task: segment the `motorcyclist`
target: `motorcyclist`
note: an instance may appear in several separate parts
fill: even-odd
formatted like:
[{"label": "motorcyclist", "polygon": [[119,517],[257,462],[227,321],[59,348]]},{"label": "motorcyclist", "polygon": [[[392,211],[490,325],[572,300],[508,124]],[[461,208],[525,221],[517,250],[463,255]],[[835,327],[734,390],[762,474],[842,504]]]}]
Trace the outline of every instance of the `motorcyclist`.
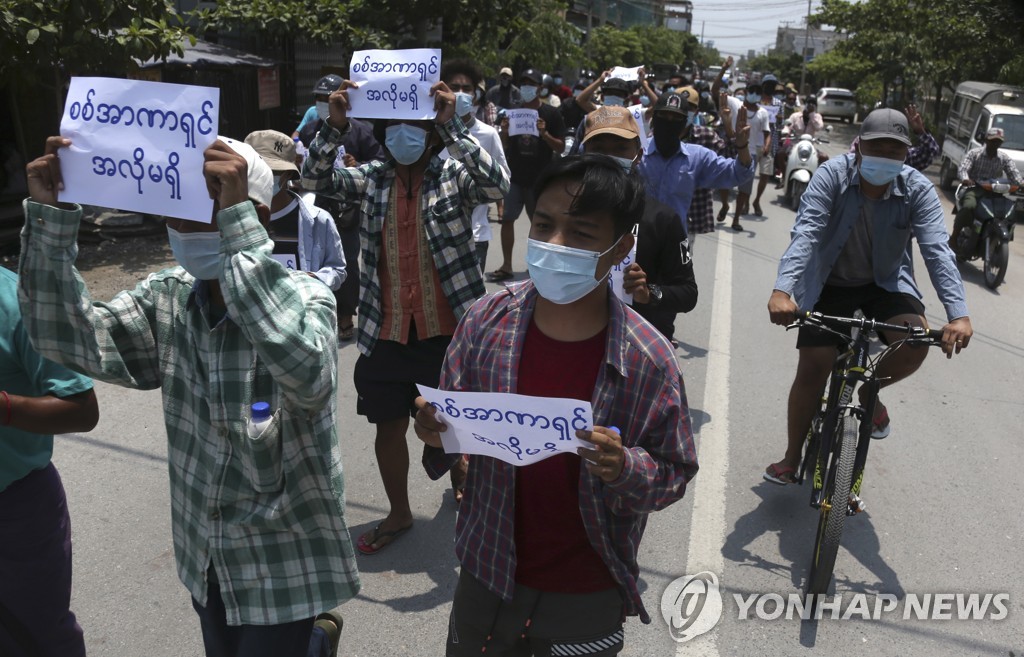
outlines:
[{"label": "motorcyclist", "polygon": [[[775,167],[785,174],[786,164],[793,144],[804,134],[810,134],[813,138],[819,130],[825,129],[822,117],[816,110],[817,106],[816,98],[812,95],[806,97],[801,111],[794,112],[788,117],[789,127],[789,138],[782,141],[775,159]],[[818,160],[819,166],[829,159],[824,152],[818,149]],[[785,181],[781,181],[779,187],[783,185]]]},{"label": "motorcyclist", "polygon": [[977,181],[1005,177],[1010,178],[1016,185],[1024,185],[1021,175],[1012,159],[1007,154],[998,151],[1005,138],[1003,129],[994,126],[987,131],[985,145],[969,151],[962,161],[958,171],[958,176],[963,186],[968,188],[961,199],[959,209],[956,214],[954,224],[949,243],[952,249],[956,243],[958,234],[964,228],[971,224],[978,201],[979,191],[975,186]]}]

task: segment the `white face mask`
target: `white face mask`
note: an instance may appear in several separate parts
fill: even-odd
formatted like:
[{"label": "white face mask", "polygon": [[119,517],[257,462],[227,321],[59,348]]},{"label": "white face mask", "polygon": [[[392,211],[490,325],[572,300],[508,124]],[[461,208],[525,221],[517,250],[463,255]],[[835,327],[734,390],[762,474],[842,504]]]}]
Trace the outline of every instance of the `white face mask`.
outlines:
[{"label": "white face mask", "polygon": [[605,280],[611,272],[611,268],[601,279],[595,278],[598,260],[604,255],[612,251],[622,238],[621,237],[604,253],[552,244],[532,239],[528,240],[527,262],[529,274],[539,294],[547,300],[560,305],[570,304],[586,296]]},{"label": "white face mask", "polygon": [[198,280],[217,280],[221,271],[220,248],[220,235],[219,231],[181,233],[169,227],[167,228],[170,246],[173,254],[178,263],[190,274]]},{"label": "white face mask", "polygon": [[329,103],[322,101],[316,101],[315,105],[317,114],[321,120],[325,120],[329,118]]},{"label": "white face mask", "polygon": [[281,186],[282,176],[273,176],[273,195],[276,196],[281,190]]}]

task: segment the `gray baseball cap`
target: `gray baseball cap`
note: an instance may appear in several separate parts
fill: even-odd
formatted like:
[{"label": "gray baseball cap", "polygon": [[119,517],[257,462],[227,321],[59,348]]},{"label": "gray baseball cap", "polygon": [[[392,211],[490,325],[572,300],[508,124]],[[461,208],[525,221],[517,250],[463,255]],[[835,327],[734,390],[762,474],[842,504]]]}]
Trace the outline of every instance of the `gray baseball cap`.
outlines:
[{"label": "gray baseball cap", "polygon": [[904,114],[897,110],[889,108],[880,108],[869,113],[862,123],[860,134],[860,140],[865,141],[887,138],[895,139],[911,147],[910,132],[908,122]]}]

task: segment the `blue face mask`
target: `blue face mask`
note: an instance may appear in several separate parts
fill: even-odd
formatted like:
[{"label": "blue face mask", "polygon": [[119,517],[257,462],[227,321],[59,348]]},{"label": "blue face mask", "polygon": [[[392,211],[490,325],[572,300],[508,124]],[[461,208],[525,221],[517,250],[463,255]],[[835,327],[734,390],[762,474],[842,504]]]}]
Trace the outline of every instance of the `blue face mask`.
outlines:
[{"label": "blue face mask", "polygon": [[700,126],[704,123],[700,113],[698,112],[690,112],[688,115],[688,120],[691,125],[696,126]]},{"label": "blue face mask", "polygon": [[626,173],[630,173],[635,165],[634,159],[625,158],[614,156],[610,156],[614,160],[621,166]]},{"label": "blue face mask", "polygon": [[456,113],[461,117],[465,116],[471,113],[473,109],[473,96],[463,92],[459,92],[455,94],[456,100]]},{"label": "blue face mask", "polygon": [[761,95],[754,93],[748,93],[746,96],[746,102],[755,104],[761,102]]},{"label": "blue face mask", "polygon": [[648,107],[650,104],[650,99],[648,96],[644,95],[640,97],[639,102],[643,107]]},{"label": "blue face mask", "polygon": [[209,232],[181,233],[169,227],[167,228],[170,246],[173,254],[178,263],[190,274],[198,280],[217,280],[221,270],[220,250],[220,235],[217,231]]},{"label": "blue face mask", "polygon": [[621,107],[625,106],[625,99],[621,97],[612,95],[606,95],[603,100],[605,106]]},{"label": "blue face mask", "polygon": [[861,155],[860,176],[869,183],[875,185],[886,185],[892,182],[898,176],[902,169],[904,162],[897,160],[873,156],[869,156]]},{"label": "blue face mask", "polygon": [[553,81],[555,85],[561,85],[563,82],[563,78],[557,76],[553,78]]},{"label": "blue face mask", "polygon": [[533,85],[525,85],[520,87],[520,91],[521,95],[523,101],[527,103],[531,102],[537,98],[538,87]]},{"label": "blue face mask", "polygon": [[410,165],[418,161],[423,154],[426,145],[427,131],[418,127],[403,123],[387,127],[385,145],[395,160],[404,165]]},{"label": "blue face mask", "polygon": [[613,249],[618,244],[618,240],[606,251],[599,253],[593,251],[551,244],[529,238],[527,254],[528,271],[532,280],[540,295],[549,301],[561,305],[569,304],[579,300],[591,292],[607,277],[607,273],[600,279],[595,278],[598,260]]}]

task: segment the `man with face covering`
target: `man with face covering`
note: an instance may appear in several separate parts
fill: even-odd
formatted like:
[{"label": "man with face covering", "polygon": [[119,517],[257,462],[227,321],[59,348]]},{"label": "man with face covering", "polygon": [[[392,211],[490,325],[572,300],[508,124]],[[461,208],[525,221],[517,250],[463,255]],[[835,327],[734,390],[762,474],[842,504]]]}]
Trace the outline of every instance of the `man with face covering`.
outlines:
[{"label": "man with face covering", "polygon": [[[870,319],[894,324],[927,327],[921,294],[914,278],[911,244],[916,241],[948,321],[943,328],[942,348],[948,358],[967,347],[973,332],[968,315],[963,284],[947,239],[943,212],[935,187],[924,175],[903,163],[910,144],[908,120],[901,112],[889,108],[872,111],[862,123],[858,153],[836,156],[818,168],[803,196],[792,233],[792,241],[782,258],[768,308],[772,324],[787,325],[793,322],[799,309],[812,309],[828,315],[851,317],[859,309]],[[788,404],[788,445],[783,459],[768,466],[763,478],[777,484],[792,483],[802,447],[841,342],[828,332],[801,327],[797,341],[799,361]],[[884,388],[910,376],[919,368],[928,352],[926,347],[907,347],[890,351],[875,371]],[[886,438],[892,429],[885,404],[876,402],[872,438]],[[882,336],[887,342],[895,336]]]},{"label": "man with face covering", "polygon": [[[202,174],[214,203],[207,221],[168,219],[168,236],[178,266],[156,273],[108,303],[94,302],[74,265],[82,207],[56,202],[61,180],[58,148],[70,146],[70,140],[51,136],[43,156],[28,166],[29,187],[18,292],[26,328],[40,353],[108,383],[141,389],[162,389],[167,437],[173,543],[179,576],[191,594],[208,656],[251,657],[307,654],[316,615],[353,597],[359,590],[357,567],[345,520],[341,456],[336,436],[337,352],[334,299],[328,286],[304,273],[291,271],[271,256],[273,245],[268,235],[273,172],[249,145],[222,137],[206,149]],[[251,437],[246,428],[257,402],[269,403],[272,421],[260,434]]]},{"label": "man with face covering", "polygon": [[[594,405],[594,428],[574,433],[588,447],[519,467],[485,455],[470,458],[468,485],[456,528],[455,549],[462,568],[453,601],[445,655],[452,657],[479,655],[617,655],[624,649],[624,617],[637,614],[645,624],[651,621],[640,596],[637,555],[648,515],[681,500],[697,466],[682,374],[668,341],[613,294],[607,281],[612,267],[632,248],[631,228],[644,209],[642,183],[608,156],[589,154],[556,159],[537,179],[537,207],[532,215],[527,256],[530,280],[511,285],[475,303],[459,326],[448,351],[441,383],[445,390],[505,393],[590,400]],[[419,398],[416,433],[425,443],[422,465],[434,480],[459,461],[460,455],[444,453],[438,431],[443,428],[431,405]]]},{"label": "man with face covering", "polygon": [[511,109],[521,107],[524,101],[521,94],[520,88],[512,83],[513,75],[512,69],[508,67],[503,67],[499,73],[499,82],[490,88],[486,93],[486,101],[492,103],[499,108],[506,109]]},{"label": "man with face covering", "polygon": [[655,104],[652,122],[653,135],[644,152],[639,169],[647,184],[649,194],[678,213],[686,230],[686,221],[695,190],[699,188],[731,188],[747,183],[753,178],[753,164],[747,145],[749,134],[745,113],[742,109],[737,120],[736,136],[737,158],[727,159],[702,146],[687,144],[681,141],[696,116],[696,111],[690,111],[689,97],[692,92],[677,92],[663,94]]},{"label": "man with face covering", "polygon": [[[347,90],[354,85],[347,80],[330,98],[330,116],[312,145],[303,169],[303,185],[319,193],[358,203],[363,265],[361,270],[358,339],[359,356],[353,377],[358,395],[357,411],[376,427],[375,451],[382,480],[391,508],[387,517],[357,540],[357,548],[364,554],[375,554],[413,526],[408,493],[409,458],[406,435],[418,383],[436,388],[445,352],[458,322],[472,303],[485,292],[474,249],[471,212],[475,206],[498,201],[508,189],[508,175],[471,136],[457,113],[457,98],[443,81],[432,86],[436,116],[433,121],[379,120],[376,127],[390,158],[348,169],[335,167],[337,147],[349,128]],[[449,159],[442,159],[439,152],[447,147]]]}]

